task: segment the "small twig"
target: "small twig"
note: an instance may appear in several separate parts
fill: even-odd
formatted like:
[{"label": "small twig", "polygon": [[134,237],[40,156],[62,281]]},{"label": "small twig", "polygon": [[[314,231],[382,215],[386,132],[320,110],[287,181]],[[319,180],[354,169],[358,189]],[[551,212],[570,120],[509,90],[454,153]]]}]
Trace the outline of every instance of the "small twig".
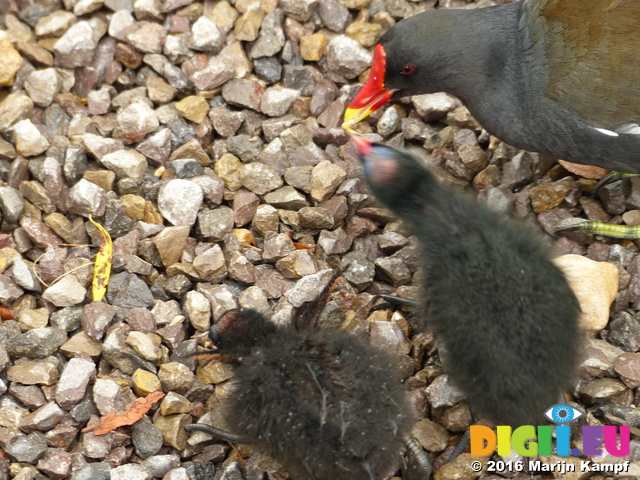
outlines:
[{"label": "small twig", "polygon": [[51,284],[47,284],[37,273],[36,267],[41,258],[49,252],[45,252],[39,256],[34,262],[32,266],[32,271],[35,276],[41,284],[48,288],[56,283],[61,279],[67,275],[70,274],[79,269],[88,266],[92,265],[96,262],[89,262],[78,266],[64,273],[53,280]]}]

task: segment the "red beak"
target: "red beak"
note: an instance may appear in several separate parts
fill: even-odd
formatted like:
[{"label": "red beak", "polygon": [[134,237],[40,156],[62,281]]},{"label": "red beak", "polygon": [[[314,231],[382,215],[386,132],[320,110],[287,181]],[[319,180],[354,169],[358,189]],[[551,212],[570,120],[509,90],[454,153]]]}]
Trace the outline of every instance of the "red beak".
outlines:
[{"label": "red beak", "polygon": [[389,102],[394,92],[384,87],[384,79],[386,67],[386,54],[382,45],[378,43],[375,47],[371,71],[370,75],[366,83],[354,98],[346,110],[342,127],[347,130],[351,130],[351,126],[359,122],[370,114]]}]

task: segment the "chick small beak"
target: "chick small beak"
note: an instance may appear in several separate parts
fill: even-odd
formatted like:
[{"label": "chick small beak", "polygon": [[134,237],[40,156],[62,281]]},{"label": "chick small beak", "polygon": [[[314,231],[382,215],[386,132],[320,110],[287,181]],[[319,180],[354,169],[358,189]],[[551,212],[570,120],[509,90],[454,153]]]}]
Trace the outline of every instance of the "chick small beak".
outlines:
[{"label": "chick small beak", "polygon": [[352,131],[353,126],[390,101],[394,91],[384,87],[384,80],[386,65],[385,54],[383,46],[379,44],[375,48],[371,72],[367,81],[360,91],[356,95],[346,110],[342,127],[348,131]]},{"label": "chick small beak", "polygon": [[354,135],[352,138],[357,147],[359,151],[362,155],[366,155],[370,153],[372,144],[369,140],[364,137],[360,135]]}]

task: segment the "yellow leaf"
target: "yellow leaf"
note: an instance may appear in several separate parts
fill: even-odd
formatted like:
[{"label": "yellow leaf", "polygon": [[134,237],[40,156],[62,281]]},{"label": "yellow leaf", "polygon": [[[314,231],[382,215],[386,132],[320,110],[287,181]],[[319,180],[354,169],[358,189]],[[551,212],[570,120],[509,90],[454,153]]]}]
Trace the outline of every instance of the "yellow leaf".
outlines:
[{"label": "yellow leaf", "polygon": [[100,233],[101,237],[100,248],[96,255],[92,285],[92,296],[94,301],[101,301],[106,293],[106,288],[109,280],[112,261],[112,240],[108,232],[98,223],[93,220],[90,213],[89,218],[90,222],[94,224]]}]

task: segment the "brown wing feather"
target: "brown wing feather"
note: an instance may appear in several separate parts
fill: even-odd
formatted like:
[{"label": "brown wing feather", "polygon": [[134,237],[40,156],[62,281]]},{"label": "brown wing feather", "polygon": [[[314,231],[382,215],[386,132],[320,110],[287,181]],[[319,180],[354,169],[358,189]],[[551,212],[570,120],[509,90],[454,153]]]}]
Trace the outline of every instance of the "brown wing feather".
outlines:
[{"label": "brown wing feather", "polygon": [[616,126],[632,123],[640,123],[640,0],[524,0],[521,14],[530,21],[534,39],[545,39],[545,49],[548,72],[547,96],[572,109],[596,127],[612,128]]}]

